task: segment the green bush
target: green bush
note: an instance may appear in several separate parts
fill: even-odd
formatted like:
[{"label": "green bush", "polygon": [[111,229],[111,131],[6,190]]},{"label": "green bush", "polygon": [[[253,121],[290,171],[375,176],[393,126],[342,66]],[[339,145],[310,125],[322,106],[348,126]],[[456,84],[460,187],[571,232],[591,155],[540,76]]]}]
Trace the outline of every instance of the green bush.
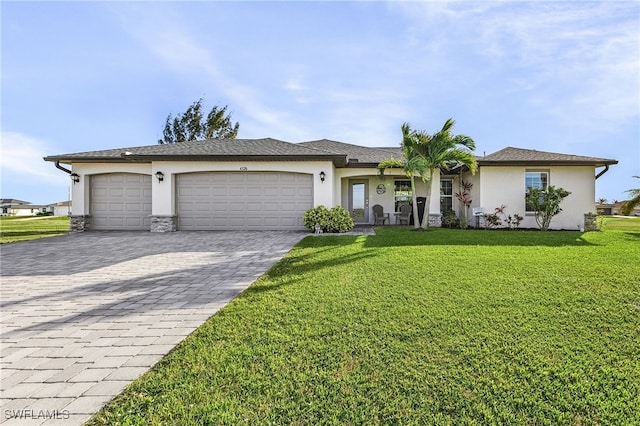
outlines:
[{"label": "green bush", "polygon": [[308,210],[303,217],[303,223],[306,228],[315,232],[316,223],[324,233],[340,233],[347,232],[353,229],[354,225],[353,219],[345,209],[339,206],[329,209],[322,205]]},{"label": "green bush", "polygon": [[454,228],[458,228],[460,224],[459,220],[453,210],[449,209],[442,212],[441,219],[441,226],[443,227]]}]

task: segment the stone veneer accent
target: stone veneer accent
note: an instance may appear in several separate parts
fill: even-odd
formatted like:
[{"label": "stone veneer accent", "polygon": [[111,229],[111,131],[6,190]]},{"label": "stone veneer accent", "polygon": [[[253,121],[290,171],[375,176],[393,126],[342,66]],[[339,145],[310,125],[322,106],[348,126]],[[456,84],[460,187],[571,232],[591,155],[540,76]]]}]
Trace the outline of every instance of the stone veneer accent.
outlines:
[{"label": "stone veneer accent", "polygon": [[87,231],[91,229],[91,215],[70,215],[70,232],[82,232]]},{"label": "stone veneer accent", "polygon": [[596,231],[598,230],[597,223],[597,214],[593,213],[585,213],[584,216],[584,231]]},{"label": "stone veneer accent", "polygon": [[175,232],[177,229],[177,216],[151,216],[151,221],[150,232]]},{"label": "stone veneer accent", "polygon": [[429,226],[434,227],[440,227],[442,226],[441,221],[441,214],[429,214]]}]

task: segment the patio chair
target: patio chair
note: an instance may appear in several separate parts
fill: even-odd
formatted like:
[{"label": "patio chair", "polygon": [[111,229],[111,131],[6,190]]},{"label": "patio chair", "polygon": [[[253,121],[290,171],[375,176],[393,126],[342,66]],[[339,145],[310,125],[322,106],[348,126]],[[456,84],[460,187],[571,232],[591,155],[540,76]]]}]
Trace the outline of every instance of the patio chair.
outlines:
[{"label": "patio chair", "polygon": [[409,225],[411,212],[412,212],[412,206],[409,204],[402,204],[400,207],[400,212],[396,217],[396,223],[401,225],[404,224]]},{"label": "patio chair", "polygon": [[374,215],[375,221],[375,225],[383,225],[386,223],[384,222],[390,223],[390,217],[389,213],[384,213],[384,210],[382,206],[378,204],[377,204],[372,207]]}]

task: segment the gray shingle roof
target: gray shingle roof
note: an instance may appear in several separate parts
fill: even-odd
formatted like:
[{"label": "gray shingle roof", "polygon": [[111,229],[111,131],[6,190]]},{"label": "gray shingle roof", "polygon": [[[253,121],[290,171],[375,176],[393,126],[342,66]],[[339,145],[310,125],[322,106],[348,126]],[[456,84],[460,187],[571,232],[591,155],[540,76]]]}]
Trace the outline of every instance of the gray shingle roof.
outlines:
[{"label": "gray shingle roof", "polygon": [[[254,161],[305,161],[324,160],[333,161],[336,167],[376,167],[378,163],[389,158],[402,158],[401,147],[366,147],[325,139],[296,143],[291,143],[271,138],[255,139],[211,140],[172,144],[129,147],[46,156],[45,161],[58,161],[67,163],[82,162],[149,162],[154,160],[229,161],[237,160]],[[568,165],[591,165],[600,166],[617,164],[617,160],[508,147],[483,157],[477,157],[478,165],[526,165],[545,164]]]},{"label": "gray shingle roof", "polygon": [[277,160],[281,161],[292,160],[333,160],[338,166],[344,163],[344,155],[339,155],[305,146],[270,138],[255,139],[211,140],[171,144],[130,147],[47,156],[43,159],[47,161],[78,162],[105,161],[117,162],[126,161],[148,161],[171,158],[177,160],[217,160],[221,161],[241,159],[246,160]]},{"label": "gray shingle roof", "polygon": [[494,153],[481,157],[477,157],[478,165],[522,165],[545,164],[570,165],[589,165],[602,166],[606,165],[617,164],[617,160],[593,157],[557,153],[518,148],[508,147]]},{"label": "gray shingle roof", "polygon": [[337,154],[346,155],[349,167],[375,167],[379,163],[384,160],[392,157],[397,158],[402,158],[402,153],[400,147],[396,148],[382,147],[368,147],[356,145],[325,139],[305,142],[297,144],[304,146]]}]

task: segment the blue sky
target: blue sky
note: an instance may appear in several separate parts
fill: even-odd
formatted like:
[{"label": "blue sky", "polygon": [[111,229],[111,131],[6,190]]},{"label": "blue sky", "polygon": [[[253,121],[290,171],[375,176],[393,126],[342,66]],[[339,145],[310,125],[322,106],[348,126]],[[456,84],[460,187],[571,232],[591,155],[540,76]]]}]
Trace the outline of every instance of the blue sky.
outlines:
[{"label": "blue sky", "polygon": [[41,158],[46,155],[153,144],[161,137],[164,120],[169,113],[178,114],[202,96],[205,109],[226,105],[240,124],[239,138],[271,137],[293,142],[325,138],[369,146],[396,146],[400,141],[400,125],[406,121],[415,129],[436,132],[450,116],[457,122],[454,132],[471,136],[476,142],[478,156],[509,146],[618,159],[619,163],[597,181],[596,196],[624,200],[624,190],[640,186],[631,176],[640,174],[640,1],[496,2],[447,1],[441,2],[35,2],[2,1],[1,7],[1,196],[45,204],[67,199],[69,177]]}]

